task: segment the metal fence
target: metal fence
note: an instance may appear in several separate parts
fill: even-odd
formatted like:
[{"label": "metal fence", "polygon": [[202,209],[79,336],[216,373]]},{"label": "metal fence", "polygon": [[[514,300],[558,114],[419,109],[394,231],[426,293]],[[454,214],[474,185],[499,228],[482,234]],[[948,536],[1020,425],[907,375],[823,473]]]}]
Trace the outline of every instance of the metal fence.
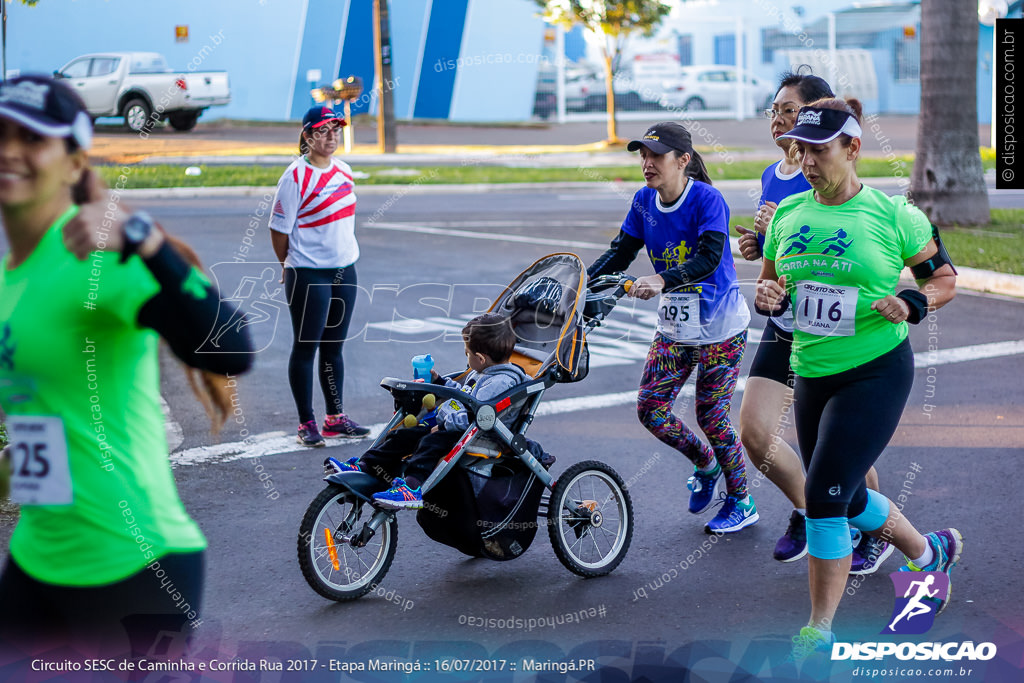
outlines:
[{"label": "metal fence", "polygon": [[[624,121],[676,116],[690,118],[752,118],[771,106],[780,72],[806,65],[830,82],[839,96],[857,96],[872,112],[913,113],[919,100],[920,53],[918,35],[921,11],[914,5],[857,8],[827,15],[805,24],[790,21],[770,0],[755,0],[747,14],[739,17],[710,17],[659,33],[659,40],[630,44],[615,73],[614,96],[617,117]],[[545,36],[544,61],[538,73],[534,117],[564,122],[605,119],[607,99],[604,69],[594,50],[581,50],[579,40],[568,50],[564,31],[554,28]]]}]

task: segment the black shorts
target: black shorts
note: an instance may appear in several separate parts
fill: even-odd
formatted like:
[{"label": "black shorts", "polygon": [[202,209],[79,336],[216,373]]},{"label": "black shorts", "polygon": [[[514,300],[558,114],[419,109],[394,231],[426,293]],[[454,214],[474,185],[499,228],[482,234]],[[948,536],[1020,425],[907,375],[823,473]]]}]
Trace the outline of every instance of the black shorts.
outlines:
[{"label": "black shorts", "polygon": [[785,332],[769,321],[766,325],[749,371],[749,377],[760,377],[772,380],[792,388],[794,384],[794,376],[790,363],[790,359],[793,337],[791,332]]}]

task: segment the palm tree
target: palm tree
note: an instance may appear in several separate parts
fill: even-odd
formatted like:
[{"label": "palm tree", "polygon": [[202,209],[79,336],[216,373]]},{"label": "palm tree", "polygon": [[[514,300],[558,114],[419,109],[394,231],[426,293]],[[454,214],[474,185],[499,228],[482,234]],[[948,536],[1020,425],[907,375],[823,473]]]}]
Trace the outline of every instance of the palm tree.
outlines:
[{"label": "palm tree", "polygon": [[979,148],[976,90],[978,33],[977,3],[964,0],[928,0],[921,3],[921,102],[911,189],[912,200],[936,225],[984,225],[990,221],[989,202]]}]

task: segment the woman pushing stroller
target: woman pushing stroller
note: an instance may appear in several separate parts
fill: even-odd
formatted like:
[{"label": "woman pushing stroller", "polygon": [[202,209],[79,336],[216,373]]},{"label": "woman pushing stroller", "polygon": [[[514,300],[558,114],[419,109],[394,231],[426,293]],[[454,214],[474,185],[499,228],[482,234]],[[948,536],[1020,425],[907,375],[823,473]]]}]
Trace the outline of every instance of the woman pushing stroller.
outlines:
[{"label": "woman pushing stroller", "polygon": [[[712,187],[702,159],[693,148],[690,133],[679,123],[666,122],[653,125],[640,140],[631,140],[626,149],[639,152],[646,185],[637,192],[617,237],[609,249],[588,268],[589,279],[626,269],[644,247],[657,274],[637,279],[628,295],[645,300],[660,295],[658,327],[645,363],[638,399],[640,422],[660,440],[680,452],[695,464],[695,474],[688,480],[690,513],[701,514],[716,504],[723,480],[728,492],[717,515],[704,526],[707,533],[732,533],[758,522],[758,514],[747,489],[742,446],[728,415],[745,346],[750,314],[738,284],[728,240],[728,210],[721,193]],[[696,370],[696,420],[710,442],[709,448],[671,410],[684,382]]]}]

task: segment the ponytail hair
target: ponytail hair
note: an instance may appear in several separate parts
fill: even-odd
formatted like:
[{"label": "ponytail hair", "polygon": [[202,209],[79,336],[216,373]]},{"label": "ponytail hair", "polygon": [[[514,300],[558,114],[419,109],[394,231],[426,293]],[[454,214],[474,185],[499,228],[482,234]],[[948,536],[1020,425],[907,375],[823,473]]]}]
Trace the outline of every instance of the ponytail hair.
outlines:
[{"label": "ponytail hair", "polygon": [[[204,370],[200,370],[181,364],[193,394],[203,407],[211,423],[211,430],[214,435],[218,435],[232,411],[232,397],[237,402],[235,385],[229,386],[230,379],[224,375]],[[164,236],[170,245],[185,261],[199,269],[203,269],[198,255],[192,247],[180,239],[165,232]]]},{"label": "ponytail hair", "polygon": [[[859,125],[862,123],[863,111],[862,103],[856,98],[849,98],[827,97],[815,101],[805,106],[823,109],[830,109],[847,113],[853,116]],[[852,137],[844,133],[839,138],[843,147],[847,147],[851,145]]]},{"label": "ponytail hair", "polygon": [[298,143],[299,155],[304,155],[308,154],[310,150],[308,142],[305,135],[305,130],[301,130]]},{"label": "ponytail hair", "polygon": [[711,186],[712,182],[702,157],[694,148],[690,152],[691,157],[684,171],[686,175]]}]

